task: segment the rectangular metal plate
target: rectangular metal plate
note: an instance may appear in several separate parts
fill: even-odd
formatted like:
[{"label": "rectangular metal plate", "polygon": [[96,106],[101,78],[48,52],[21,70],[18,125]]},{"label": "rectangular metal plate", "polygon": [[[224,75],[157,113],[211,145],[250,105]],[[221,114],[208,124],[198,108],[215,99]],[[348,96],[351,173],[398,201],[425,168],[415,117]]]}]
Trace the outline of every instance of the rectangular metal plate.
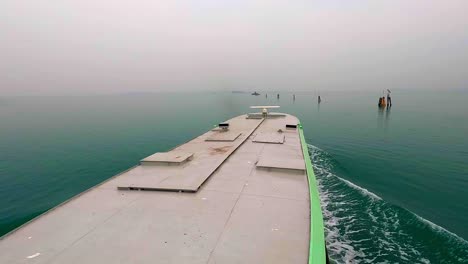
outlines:
[{"label": "rectangular metal plate", "polygon": [[274,159],[262,157],[258,162],[257,161],[256,167],[261,168],[284,169],[296,170],[305,171],[305,163],[303,159],[286,158],[284,159]]},{"label": "rectangular metal plate", "polygon": [[147,157],[139,162],[143,165],[151,165],[168,164],[172,164],[177,165],[182,163],[188,160],[193,157],[193,153],[187,152],[175,151],[171,151],[169,152],[159,152]]},{"label": "rectangular metal plate", "polygon": [[262,143],[282,144],[284,143],[285,136],[281,133],[258,133],[253,140],[253,142]]}]

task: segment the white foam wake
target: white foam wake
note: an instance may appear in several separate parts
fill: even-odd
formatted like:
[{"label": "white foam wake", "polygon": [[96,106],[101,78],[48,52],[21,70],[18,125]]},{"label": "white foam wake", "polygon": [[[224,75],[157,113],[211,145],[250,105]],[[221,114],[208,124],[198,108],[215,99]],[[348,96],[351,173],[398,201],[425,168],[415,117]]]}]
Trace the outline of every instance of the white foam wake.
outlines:
[{"label": "white foam wake", "polygon": [[[424,230],[422,226],[426,226],[447,238],[458,241],[453,243],[444,238],[442,243],[448,243],[456,248],[454,252],[459,255],[464,253],[468,242],[455,234],[422,217],[403,208],[388,203],[374,193],[334,174],[332,160],[326,152],[317,147],[308,145],[317,179],[325,225],[327,246],[330,254],[330,258],[338,263],[358,263],[363,262],[368,263],[392,261],[412,261],[416,263],[431,263],[430,259],[437,262],[426,248],[425,242],[413,229]],[[418,226],[415,221],[423,224]]]},{"label": "white foam wake", "polygon": [[382,200],[382,198],[375,194],[365,188],[359,186],[351,182],[340,177],[336,176],[337,178],[345,183],[352,188],[356,189],[357,190],[363,194],[377,200]]},{"label": "white foam wake", "polygon": [[459,241],[467,245],[468,245],[468,241],[464,239],[456,234],[428,220],[408,210],[411,213],[420,221],[431,227],[433,230],[444,233]]},{"label": "white foam wake", "polygon": [[[426,219],[407,209],[404,210],[406,210],[413,214],[417,219],[431,227],[433,229],[437,231],[444,232],[456,238],[465,243],[468,243],[468,241],[465,240],[456,234],[448,230],[443,227],[436,224],[427,219]],[[330,172],[329,171],[327,176],[333,176],[345,183],[350,187],[357,190],[363,194],[364,195],[372,198],[376,200],[382,200],[382,198],[374,193],[365,188],[359,186],[355,184],[350,181],[337,176]],[[325,151],[313,145],[308,144],[308,148],[318,150],[323,152]],[[317,168],[322,169],[324,168],[321,168],[317,167]],[[312,157],[312,161],[314,161],[313,159]],[[315,164],[314,167],[315,169]]]}]

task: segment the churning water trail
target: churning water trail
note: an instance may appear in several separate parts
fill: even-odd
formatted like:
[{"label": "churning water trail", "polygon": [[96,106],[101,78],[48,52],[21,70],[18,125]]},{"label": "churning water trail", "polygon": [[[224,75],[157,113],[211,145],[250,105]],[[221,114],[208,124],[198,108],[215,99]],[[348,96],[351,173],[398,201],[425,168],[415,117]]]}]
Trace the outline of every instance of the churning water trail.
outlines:
[{"label": "churning water trail", "polygon": [[332,157],[324,151],[309,144],[309,150],[317,179],[320,194],[325,226],[325,234],[329,256],[332,261],[338,263],[468,263],[468,242],[439,226],[401,207],[388,203],[380,197],[368,190],[340,177],[334,173],[334,166],[337,166]]}]

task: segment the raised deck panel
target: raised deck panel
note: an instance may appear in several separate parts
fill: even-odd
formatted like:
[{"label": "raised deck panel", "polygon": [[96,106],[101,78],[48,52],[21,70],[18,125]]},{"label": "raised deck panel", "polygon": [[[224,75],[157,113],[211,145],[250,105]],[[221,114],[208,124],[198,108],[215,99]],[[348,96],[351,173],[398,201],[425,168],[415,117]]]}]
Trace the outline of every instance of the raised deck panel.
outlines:
[{"label": "raised deck panel", "polygon": [[303,159],[289,158],[268,158],[262,157],[256,164],[257,168],[276,169],[287,169],[292,170],[305,171],[305,167]]},{"label": "raised deck panel", "polygon": [[283,144],[285,139],[285,135],[282,133],[276,132],[272,132],[274,133],[260,133],[255,136],[253,140],[253,142],[262,143]]},{"label": "raised deck panel", "polygon": [[246,119],[246,116],[241,116],[230,120],[230,127],[228,131],[210,131],[199,137],[167,153],[191,153],[192,160],[186,163],[182,166],[172,167],[156,167],[152,166],[148,168],[135,168],[136,173],[130,172],[119,177],[117,188],[121,190],[173,191],[196,192],[205,181],[250,135],[259,125],[264,120],[256,120]]},{"label": "raised deck panel", "polygon": [[173,151],[169,151],[171,152],[157,153],[156,153],[140,161],[141,166],[142,165],[180,165],[189,160],[193,157],[193,153],[187,152]]}]

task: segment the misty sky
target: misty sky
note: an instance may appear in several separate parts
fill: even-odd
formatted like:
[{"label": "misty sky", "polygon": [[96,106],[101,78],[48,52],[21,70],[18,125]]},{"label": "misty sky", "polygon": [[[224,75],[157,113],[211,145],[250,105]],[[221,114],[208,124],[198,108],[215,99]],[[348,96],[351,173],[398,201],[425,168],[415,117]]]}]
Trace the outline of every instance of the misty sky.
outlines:
[{"label": "misty sky", "polygon": [[378,89],[468,89],[468,1],[436,0],[417,1],[403,0],[378,1],[330,0],[317,1],[235,0],[125,0],[39,0],[35,1],[15,0],[0,0],[0,95],[44,95],[93,94],[149,91],[216,90],[276,90],[293,91]]}]

